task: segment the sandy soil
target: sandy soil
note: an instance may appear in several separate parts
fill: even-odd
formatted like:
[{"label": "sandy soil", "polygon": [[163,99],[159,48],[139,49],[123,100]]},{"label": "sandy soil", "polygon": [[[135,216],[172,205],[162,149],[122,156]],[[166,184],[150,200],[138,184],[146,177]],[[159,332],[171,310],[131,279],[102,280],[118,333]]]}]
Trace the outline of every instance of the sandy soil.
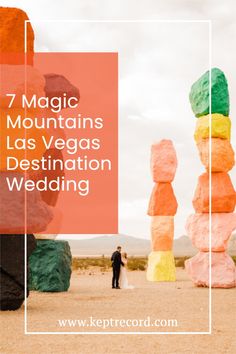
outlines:
[{"label": "sandy soil", "polygon": [[[174,283],[150,283],[145,280],[145,272],[128,272],[129,280],[136,288],[132,290],[114,290],[110,288],[111,274],[97,272],[93,275],[73,273],[70,290],[66,293],[42,293],[32,292],[28,300],[27,323],[29,332],[54,331],[182,331],[208,331],[208,310],[209,290],[204,288],[195,288],[187,278],[184,270],[178,269],[177,273],[178,281]],[[213,314],[213,334],[190,335],[158,335],[154,334],[148,335],[96,335],[74,334],[70,335],[62,334],[54,335],[32,334],[24,335],[24,307],[15,312],[1,312],[1,329],[2,339],[0,349],[1,354],[13,353],[20,354],[54,353],[109,354],[117,353],[128,354],[142,354],[189,353],[193,354],[210,353],[236,353],[236,341],[235,330],[236,324],[235,313],[236,305],[235,301],[236,289],[213,289],[212,294]],[[146,319],[149,315],[151,320],[160,319],[177,319],[177,327],[137,327],[129,328],[115,327],[106,329],[91,327],[60,327],[58,320],[67,319],[73,320],[78,319],[89,320],[90,315],[95,319]]]}]

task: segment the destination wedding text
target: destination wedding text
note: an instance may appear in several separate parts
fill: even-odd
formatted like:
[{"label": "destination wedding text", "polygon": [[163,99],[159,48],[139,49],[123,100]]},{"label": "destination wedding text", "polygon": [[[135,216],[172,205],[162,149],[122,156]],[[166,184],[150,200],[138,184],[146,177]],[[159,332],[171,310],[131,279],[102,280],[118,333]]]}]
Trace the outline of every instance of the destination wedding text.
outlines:
[{"label": "destination wedding text", "polygon": [[[112,167],[112,161],[108,158],[96,158],[96,153],[102,148],[102,139],[95,134],[104,128],[104,119],[101,117],[86,117],[77,112],[74,116],[65,117],[61,113],[56,116],[51,113],[49,117],[49,112],[58,113],[65,108],[70,108],[74,110],[78,108],[79,103],[76,97],[67,97],[65,93],[62,97],[38,97],[34,95],[29,99],[27,95],[22,95],[21,99],[22,113],[13,116],[10,109],[6,115],[6,125],[7,131],[24,129],[26,133],[24,138],[9,133],[6,137],[6,147],[9,153],[6,159],[7,171],[56,171],[88,171],[88,176],[90,171],[111,171]],[[89,195],[90,187],[90,178],[81,180],[73,179],[68,179],[65,177],[56,178],[50,181],[45,177],[37,181],[30,179],[25,179],[23,175],[20,179],[15,177],[11,179],[7,177],[7,183],[10,190],[20,190],[23,188],[28,191],[35,189],[40,191],[45,190],[69,190],[78,191],[81,196]],[[38,138],[46,150],[54,148],[62,151],[64,155],[63,159],[53,157],[49,154],[38,159],[27,159],[27,151],[37,150],[39,142]],[[47,132],[60,131],[60,130],[71,131],[70,137],[57,137]],[[11,155],[11,151],[20,150],[26,151],[23,159]],[[40,130],[43,133],[36,139],[28,134],[32,129]],[[6,94],[10,99],[8,108],[12,107],[16,98],[16,94]],[[90,154],[91,150],[94,154]]]}]

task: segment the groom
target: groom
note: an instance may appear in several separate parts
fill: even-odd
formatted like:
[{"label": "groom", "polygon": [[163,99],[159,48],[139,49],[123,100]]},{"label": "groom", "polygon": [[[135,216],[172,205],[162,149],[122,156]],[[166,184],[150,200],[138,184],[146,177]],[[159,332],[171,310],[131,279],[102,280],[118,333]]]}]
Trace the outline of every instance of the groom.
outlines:
[{"label": "groom", "polygon": [[119,281],[120,269],[121,265],[124,266],[124,264],[121,259],[121,248],[122,247],[118,246],[116,251],[113,253],[111,258],[113,271],[112,284],[112,288],[119,289],[120,289],[119,285]]}]

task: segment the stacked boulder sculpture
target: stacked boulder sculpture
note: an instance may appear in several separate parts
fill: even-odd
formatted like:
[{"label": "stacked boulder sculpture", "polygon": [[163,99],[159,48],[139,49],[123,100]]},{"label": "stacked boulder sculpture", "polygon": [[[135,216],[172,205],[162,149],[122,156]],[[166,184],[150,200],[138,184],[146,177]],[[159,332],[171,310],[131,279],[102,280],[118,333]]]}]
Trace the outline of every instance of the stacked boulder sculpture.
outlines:
[{"label": "stacked boulder sculpture", "polygon": [[148,257],[147,280],[152,281],[175,281],[176,277],[174,257],[172,250],[174,234],[174,216],[177,211],[177,203],[171,183],[175,176],[177,165],[177,159],[174,147],[170,140],[161,140],[161,141],[152,145],[151,150],[151,171],[153,180],[155,184],[150,198],[148,210],[148,215],[152,217],[151,226],[152,250]]},{"label": "stacked boulder sculpture", "polygon": [[[1,19],[0,36],[1,39],[0,44],[0,50],[1,56],[0,60],[1,64],[13,65],[15,64],[19,65],[20,64],[24,65],[25,61],[24,51],[25,43],[25,30],[24,32],[25,21],[28,21],[29,19],[27,15],[23,10],[16,8],[0,7],[0,21]],[[34,45],[34,32],[30,22],[28,22],[27,27],[27,53],[30,55],[27,55],[27,64],[33,65]]]},{"label": "stacked boulder sculpture", "polygon": [[[37,247],[30,258],[30,268],[31,274],[29,286],[30,289],[45,292],[56,292],[67,291],[70,285],[71,269],[72,258],[69,243],[66,241],[62,241],[54,240],[57,235],[45,233],[35,234],[37,241]],[[51,98],[55,96],[62,98],[66,92],[67,97],[76,97],[79,99],[80,95],[79,90],[67,80],[64,76],[55,74],[45,74],[45,96]],[[43,201],[53,208],[54,212],[54,221],[57,225],[57,229],[61,221],[62,217],[60,210],[57,207],[57,203],[59,195],[59,191],[42,191],[41,196]],[[30,176],[36,180],[46,175],[49,181],[58,177],[60,178],[65,175],[64,171],[59,170],[47,171],[41,171],[40,173]],[[44,153],[45,158],[50,155],[52,159],[59,159],[63,160],[63,156],[62,151],[53,147]],[[64,136],[64,131],[61,129],[57,129],[50,133],[60,138]],[[52,115],[53,111],[49,114]]]},{"label": "stacked boulder sculpture", "polygon": [[[23,189],[10,191],[6,182],[6,177],[11,181],[20,178],[25,175],[27,179],[34,171],[30,171],[27,176],[19,167],[9,173],[6,162],[9,152],[6,141],[8,135],[12,141],[25,138],[25,129],[15,129],[7,127],[7,114],[10,114],[13,124],[19,115],[25,116],[25,111],[22,107],[21,96],[25,93],[29,99],[34,93],[40,97],[46,96],[45,90],[48,91],[48,77],[44,77],[34,66],[34,31],[29,21],[27,25],[27,57],[24,53],[24,25],[28,17],[24,11],[16,8],[8,8],[0,7],[0,19],[1,23],[0,34],[0,98],[1,128],[0,151],[1,155],[0,174],[0,182],[1,186],[0,193],[0,250],[1,254],[0,279],[0,300],[1,310],[16,310],[23,304],[25,296],[25,287],[45,291],[65,291],[69,287],[71,271],[71,256],[69,244],[65,241],[41,240],[36,241],[34,235],[38,238],[55,238],[56,235],[41,234],[47,230],[49,224],[61,219],[55,206],[58,198],[56,194],[45,195],[36,190],[27,192]],[[27,131],[30,137],[35,139],[38,149],[11,149],[11,155],[20,161],[27,155],[28,160],[38,159],[50,153],[58,158],[59,153],[54,150],[49,152],[41,142],[41,135],[51,135],[50,131],[44,131],[33,128]],[[27,280],[32,272],[33,279],[25,285],[25,233],[26,231],[27,257],[27,270],[32,267],[32,271],[27,274]],[[41,111],[37,107],[26,112],[33,117],[39,115]],[[9,98],[5,95],[10,93],[16,95],[13,104],[9,108]],[[32,262],[29,257],[37,246]],[[53,86],[54,92],[56,89],[54,74]],[[42,285],[45,280],[46,286]],[[25,92],[25,82],[27,88]],[[78,90],[74,89],[78,94]]]},{"label": "stacked boulder sculpture", "polygon": [[[207,171],[198,178],[198,183],[193,200],[193,206],[195,210],[195,214],[189,216],[186,225],[186,230],[193,244],[199,251],[195,256],[185,262],[187,272],[196,286],[209,286],[210,282],[209,277],[209,261],[210,257],[209,252],[209,238],[211,234],[211,286],[218,288],[230,288],[236,286],[236,269],[233,260],[226,252],[228,242],[232,233],[236,228],[236,215],[234,212],[236,201],[236,196],[235,191],[228,173],[234,166],[234,152],[230,143],[231,122],[229,116],[229,97],[227,81],[224,74],[221,70],[214,68],[211,72],[211,87],[209,88],[209,70],[196,82],[192,86],[190,94],[190,102],[194,113],[197,118],[196,130],[194,136],[202,163]],[[210,216],[209,211],[210,196],[209,183],[211,175],[211,231],[210,228]],[[211,90],[211,113],[210,110],[209,89]]]},{"label": "stacked boulder sculpture", "polygon": [[[1,187],[0,192],[0,255],[1,259],[0,274],[0,306],[1,310],[15,310],[19,308],[24,301],[25,295],[25,269],[25,247],[24,224],[24,192],[10,193],[6,186],[6,175],[10,178],[20,176],[20,172],[11,173],[6,172],[5,157],[7,153],[5,143],[6,135],[5,118],[7,110],[6,93],[14,93],[18,86],[20,74],[15,74],[22,72],[22,65],[21,56],[24,52],[24,21],[29,19],[23,11],[12,8],[12,9],[0,7],[0,20],[1,24],[0,33],[0,75],[1,79],[0,86],[0,98],[1,110],[0,151],[1,155],[0,174]],[[45,227],[52,215],[48,214],[45,206],[41,202],[38,194],[31,193],[28,197],[30,201],[29,204],[36,209],[38,213],[42,211],[44,217],[40,218],[38,226],[40,231]],[[31,254],[36,245],[34,236],[31,234],[26,234],[27,256]],[[28,42],[31,61],[29,64],[33,62],[33,50],[34,36],[32,28],[29,23],[29,31]],[[33,226],[36,221],[32,212],[28,216],[29,223]],[[15,105],[11,110],[11,115],[14,116],[21,109]],[[28,65],[28,70],[34,75],[30,65]],[[11,135],[13,131],[7,133]],[[29,294],[27,288],[27,295]]]}]

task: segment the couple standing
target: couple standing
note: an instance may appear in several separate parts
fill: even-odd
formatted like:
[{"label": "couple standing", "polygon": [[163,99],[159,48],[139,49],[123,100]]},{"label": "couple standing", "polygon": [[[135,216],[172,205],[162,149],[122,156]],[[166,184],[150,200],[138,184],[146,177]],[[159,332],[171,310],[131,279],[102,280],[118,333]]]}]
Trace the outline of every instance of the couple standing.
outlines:
[{"label": "couple standing", "polygon": [[131,289],[135,288],[133,286],[128,284],[127,271],[126,273],[127,259],[127,254],[125,253],[121,254],[121,248],[122,247],[118,246],[116,251],[113,253],[111,258],[113,271],[112,284],[112,288],[115,289]]}]

